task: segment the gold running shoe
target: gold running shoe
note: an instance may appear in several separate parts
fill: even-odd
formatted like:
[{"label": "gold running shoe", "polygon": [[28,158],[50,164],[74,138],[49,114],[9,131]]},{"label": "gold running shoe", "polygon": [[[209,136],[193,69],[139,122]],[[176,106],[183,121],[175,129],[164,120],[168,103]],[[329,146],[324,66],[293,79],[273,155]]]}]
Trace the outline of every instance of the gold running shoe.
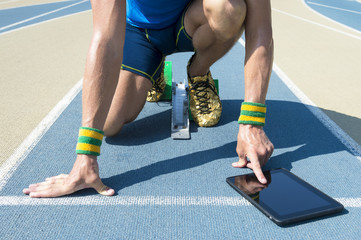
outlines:
[{"label": "gold running shoe", "polygon": [[210,127],[215,125],[219,122],[222,110],[221,102],[218,95],[214,82],[210,72],[205,75],[201,76],[191,77],[189,75],[189,67],[192,61],[194,54],[188,64],[187,68],[190,100],[190,108],[194,121],[201,127]]},{"label": "gold running shoe", "polygon": [[164,77],[164,62],[163,60],[161,73],[160,75],[155,81],[151,89],[148,91],[147,96],[147,101],[150,102],[158,102],[162,96],[164,92],[166,85],[166,83]]}]

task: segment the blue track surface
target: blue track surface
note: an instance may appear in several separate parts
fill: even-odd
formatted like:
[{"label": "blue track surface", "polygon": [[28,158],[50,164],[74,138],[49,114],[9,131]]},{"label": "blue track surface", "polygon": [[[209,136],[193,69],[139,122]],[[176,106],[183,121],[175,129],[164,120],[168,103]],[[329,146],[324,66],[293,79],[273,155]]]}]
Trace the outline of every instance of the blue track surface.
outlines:
[{"label": "blue track surface", "polygon": [[36,5],[7,9],[0,10],[0,33],[3,33],[9,31],[41,22],[76,13],[92,9],[91,8],[90,1],[78,0],[73,0],[71,1],[57,2],[53,3]]},{"label": "blue track surface", "polygon": [[[211,199],[243,199],[225,181],[226,177],[249,172],[249,170],[232,168],[231,163],[237,160],[235,149],[238,129],[237,120],[244,90],[242,60],[245,49],[237,43],[230,53],[212,67],[212,75],[220,80],[220,94],[223,106],[223,114],[218,126],[211,128],[198,128],[192,122],[191,131],[191,140],[175,141],[170,138],[171,107],[165,102],[154,104],[148,103],[136,121],[126,126],[120,135],[105,139],[99,160],[101,175],[105,184],[115,188],[117,195],[113,197],[98,196],[93,190],[85,190],[64,198],[31,200],[20,191],[30,183],[41,181],[46,177],[69,172],[74,162],[78,128],[81,122],[81,94],[76,97],[13,174],[4,187],[0,189],[0,239],[358,239],[361,234],[360,226],[361,208],[348,206],[340,215],[319,219],[281,229],[253,207],[245,204],[215,203]],[[276,148],[272,158],[264,169],[284,167],[334,198],[360,198],[361,162],[296,98],[275,73],[273,72],[267,100],[268,109],[266,131]],[[176,81],[182,81],[186,77],[185,66],[191,54],[176,54],[167,59],[173,61],[173,73]],[[1,200],[7,197],[13,201],[6,204]],[[124,199],[137,199],[124,204]],[[5,25],[22,20],[15,19]],[[155,198],[161,201],[148,201]],[[176,201],[183,198],[184,203]]]},{"label": "blue track surface", "polygon": [[316,11],[327,17],[359,31],[361,31],[361,3],[355,0],[305,0],[306,4]]},{"label": "blue track surface", "polygon": [[[171,111],[168,103],[148,104],[135,122],[125,127],[123,132],[118,136],[106,139],[102,150],[104,154],[99,158],[101,173],[105,183],[115,188],[117,195],[111,198],[96,196],[94,191],[86,190],[62,199],[54,206],[45,202],[29,206],[21,202],[15,206],[0,206],[0,219],[10,224],[0,230],[0,234],[6,239],[23,237],[35,239],[45,236],[49,239],[85,238],[90,239],[148,239],[152,238],[169,239],[232,239],[236,238],[247,239],[261,238],[294,239],[314,238],[319,239],[352,239],[361,234],[359,226],[361,208],[347,208],[341,215],[286,228],[280,228],[251,206],[180,205],[174,204],[149,204],[115,205],[108,202],[131,197],[145,198],[150,196],[167,197],[193,197],[218,198],[223,197],[242,198],[224,182],[226,177],[247,172],[248,170],[233,169],[230,164],[237,159],[235,154],[237,127],[237,121],[243,88],[243,80],[242,64],[239,57],[244,55],[244,48],[239,44],[212,68],[214,77],[220,79],[220,93],[223,105],[223,116],[218,126],[213,128],[199,128],[192,124],[192,139],[187,141],[175,141],[170,138],[170,123]],[[264,169],[282,167],[286,168],[335,198],[359,197],[361,163],[332,135],[288,89],[275,74],[273,74],[268,96],[268,117],[266,130],[276,149],[272,158]],[[74,148],[81,119],[81,98],[79,94],[18,168],[4,188],[0,191],[0,196],[22,196],[21,189],[29,183],[36,181],[42,181],[45,177],[69,171],[75,158]],[[173,61],[175,79],[183,80],[185,73],[184,68],[190,54],[177,54],[168,59]],[[71,206],[61,203],[70,198],[84,204],[80,199],[85,196],[105,201],[105,205]]]}]

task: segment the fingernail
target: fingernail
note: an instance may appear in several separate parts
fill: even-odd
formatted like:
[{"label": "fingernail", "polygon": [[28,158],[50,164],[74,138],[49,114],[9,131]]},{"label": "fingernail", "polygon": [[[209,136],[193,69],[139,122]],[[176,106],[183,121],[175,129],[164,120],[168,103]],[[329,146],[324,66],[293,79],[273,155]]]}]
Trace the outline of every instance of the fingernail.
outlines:
[{"label": "fingernail", "polygon": [[266,178],[261,178],[261,183],[266,184],[267,182]]},{"label": "fingernail", "polygon": [[235,167],[239,166],[238,162],[235,162],[231,164],[233,165],[231,166]]},{"label": "fingernail", "polygon": [[105,190],[101,193],[108,196],[110,195],[113,195],[113,189],[109,188]]}]

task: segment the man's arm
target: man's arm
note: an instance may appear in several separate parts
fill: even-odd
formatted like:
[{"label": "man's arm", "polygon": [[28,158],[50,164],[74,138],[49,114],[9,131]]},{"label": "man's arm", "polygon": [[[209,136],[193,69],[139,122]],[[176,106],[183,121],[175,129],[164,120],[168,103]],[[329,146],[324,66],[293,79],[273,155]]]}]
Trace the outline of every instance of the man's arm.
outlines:
[{"label": "man's arm", "polygon": [[[247,14],[245,24],[246,47],[245,66],[245,102],[252,102],[265,104],[266,97],[273,63],[273,45],[271,19],[271,11],[270,0],[246,0],[247,6]],[[240,124],[237,142],[237,152],[240,160],[232,165],[235,167],[248,167],[252,169],[261,183],[268,183],[262,172],[261,167],[267,162],[271,155],[274,148],[261,126],[249,125]],[[246,161],[248,157],[250,162]]]},{"label": "man's arm", "polygon": [[[104,125],[111,103],[118,80],[122,59],[125,32],[126,12],[126,0],[109,0],[105,1],[97,0],[92,0],[93,22],[93,34],[87,58],[83,83],[82,102],[82,126],[103,130]],[[47,178],[45,182],[33,184],[22,191],[32,197],[55,197],[70,194],[76,191],[86,188],[93,188],[100,193],[104,195],[114,195],[114,190],[107,187],[103,184],[99,176],[97,157],[92,155],[88,155],[78,154],[72,170],[69,174],[62,174],[58,176]]]}]

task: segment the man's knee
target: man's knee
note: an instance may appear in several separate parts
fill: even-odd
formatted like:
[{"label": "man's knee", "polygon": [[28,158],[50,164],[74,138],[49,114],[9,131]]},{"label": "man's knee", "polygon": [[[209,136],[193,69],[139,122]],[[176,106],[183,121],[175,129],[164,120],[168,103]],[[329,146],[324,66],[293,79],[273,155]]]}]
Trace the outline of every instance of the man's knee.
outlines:
[{"label": "man's knee", "polygon": [[244,0],[216,0],[218,1],[210,0],[204,0],[203,5],[205,12],[206,17],[212,30],[214,31],[218,39],[226,41],[232,39],[241,35],[244,29],[244,23],[247,11],[247,7]]}]

